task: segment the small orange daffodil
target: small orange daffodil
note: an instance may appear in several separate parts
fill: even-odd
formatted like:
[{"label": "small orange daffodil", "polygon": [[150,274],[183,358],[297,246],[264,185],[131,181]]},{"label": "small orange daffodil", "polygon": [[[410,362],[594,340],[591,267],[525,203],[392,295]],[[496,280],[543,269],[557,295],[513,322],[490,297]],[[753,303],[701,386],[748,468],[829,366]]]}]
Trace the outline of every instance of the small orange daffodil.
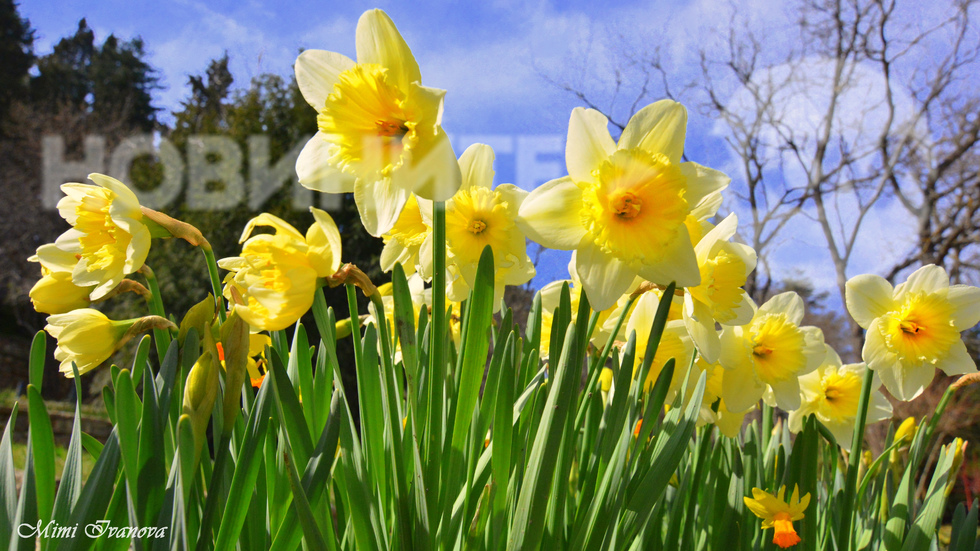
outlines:
[{"label": "small orange daffodil", "polygon": [[800,543],[801,539],[793,527],[793,521],[804,519],[804,512],[810,501],[809,492],[800,499],[798,486],[794,488],[793,494],[788,503],[784,499],[786,487],[782,486],[776,496],[758,488],[752,488],[753,498],[743,497],[745,504],[758,518],[762,519],[761,529],[765,530],[769,528],[774,528],[773,543],[784,549]]}]

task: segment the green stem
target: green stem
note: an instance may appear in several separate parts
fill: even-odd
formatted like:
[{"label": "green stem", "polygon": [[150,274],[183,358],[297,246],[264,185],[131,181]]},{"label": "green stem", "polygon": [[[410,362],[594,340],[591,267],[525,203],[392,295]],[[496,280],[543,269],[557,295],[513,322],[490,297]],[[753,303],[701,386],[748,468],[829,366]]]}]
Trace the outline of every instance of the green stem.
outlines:
[{"label": "green stem", "polygon": [[213,251],[209,246],[202,246],[201,249],[204,254],[208,268],[211,283],[212,291],[216,304],[220,322],[224,323],[226,316],[223,300],[222,289],[218,272],[218,268]]},{"label": "green stem", "polygon": [[[438,511],[440,498],[443,493],[441,486],[445,482],[440,479],[442,461],[437,458],[443,454],[445,423],[444,415],[445,401],[444,397],[446,370],[446,337],[447,331],[446,308],[446,216],[445,203],[440,201],[433,204],[433,260],[434,270],[432,282],[432,308],[430,324],[429,367],[426,379],[425,399],[426,409],[426,418],[423,431],[423,461],[428,467],[426,478],[428,485],[432,487],[429,493],[428,511]],[[444,521],[448,525],[450,507],[446,507]],[[433,544],[438,538],[438,530],[432,529]]]},{"label": "green stem", "polygon": [[772,431],[774,423],[774,408],[763,401],[762,412],[762,441],[761,439],[763,453],[767,453],[772,436]]},{"label": "green stem", "polygon": [[[150,313],[157,316],[167,319],[157,279],[154,272],[148,265],[144,264],[139,270],[143,275],[146,280],[150,292],[150,296],[147,300]],[[161,366],[171,342],[171,336],[168,330],[164,329],[153,329],[154,340],[160,364]]]},{"label": "green stem", "polygon": [[858,407],[858,413],[855,424],[844,491],[842,499],[841,523],[838,533],[838,542],[842,551],[849,551],[852,537],[851,527],[858,472],[862,454],[863,439],[867,418],[868,409],[874,376],[874,372],[870,369],[866,369],[862,385],[862,391]]}]

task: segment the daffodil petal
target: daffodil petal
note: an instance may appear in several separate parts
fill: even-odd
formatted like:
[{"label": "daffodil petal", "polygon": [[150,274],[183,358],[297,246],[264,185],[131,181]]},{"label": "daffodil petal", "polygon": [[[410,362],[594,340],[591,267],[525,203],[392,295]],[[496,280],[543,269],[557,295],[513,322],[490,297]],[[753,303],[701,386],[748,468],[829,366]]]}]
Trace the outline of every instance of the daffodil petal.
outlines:
[{"label": "daffodil petal", "polygon": [[784,292],[769,299],[764,305],[759,308],[759,311],[765,313],[784,313],[790,321],[795,325],[799,325],[803,319],[804,313],[804,306],[802,298],[796,292]]},{"label": "daffodil petal", "polygon": [[445,201],[451,198],[459,188],[461,183],[461,174],[458,162],[447,135],[441,127],[436,127],[434,138],[420,139],[416,147],[411,152],[411,157],[401,166],[392,172],[391,179],[394,186],[415,193],[418,197],[435,201]]},{"label": "daffodil petal", "polygon": [[669,243],[663,251],[663,255],[659,261],[653,264],[644,264],[636,267],[638,274],[643,278],[654,283],[666,285],[673,281],[680,287],[694,287],[700,284],[700,273],[696,256],[685,227],[681,226],[674,240]]},{"label": "daffodil petal", "polygon": [[333,219],[325,211],[311,207],[311,211],[316,222],[307,230],[306,241],[309,247],[308,254],[312,264],[319,277],[326,277],[333,274],[340,268],[341,262],[342,243],[339,231]]},{"label": "daffodil petal", "polygon": [[715,322],[708,307],[701,302],[693,300],[689,295],[685,296],[684,320],[685,326],[697,347],[699,352],[707,362],[712,363],[716,362],[720,353],[721,343],[718,333],[715,329]]},{"label": "daffodil petal", "polygon": [[308,189],[328,193],[349,193],[353,191],[354,177],[344,173],[331,165],[329,161],[333,155],[334,145],[327,141],[324,135],[318,131],[305,145],[296,161],[296,170],[299,183]]},{"label": "daffodil petal", "polygon": [[297,84],[305,100],[313,107],[318,110],[324,108],[328,96],[334,92],[334,85],[338,82],[340,74],[354,66],[355,62],[348,57],[339,53],[322,50],[311,49],[303,51],[298,57],[295,64],[295,72]]},{"label": "daffodil petal", "polygon": [[765,391],[766,387],[756,376],[750,367],[746,368],[742,367],[725,373],[722,388],[722,397],[730,411],[743,411],[749,409],[757,403]]},{"label": "daffodil petal", "polygon": [[122,210],[128,215],[136,217],[140,215],[140,206],[137,197],[133,191],[120,181],[109,176],[97,173],[88,174],[89,179],[101,186],[113,192],[116,196],[112,201],[114,207]]},{"label": "daffodil petal", "polygon": [[957,339],[950,349],[947,355],[937,366],[950,376],[977,372],[977,367],[975,362],[961,339]]},{"label": "daffodil petal", "polygon": [[911,274],[903,286],[903,293],[910,293],[921,292],[932,293],[949,287],[949,278],[944,268],[933,264],[923,266]]},{"label": "daffodil petal", "polygon": [[790,378],[770,385],[778,407],[786,411],[791,411],[800,407],[801,401],[799,380],[795,377]]},{"label": "daffodil petal", "polygon": [[858,324],[863,328],[867,329],[873,320],[890,311],[894,308],[894,291],[890,283],[880,276],[869,274],[864,274],[852,278],[845,283],[845,300],[848,311]]},{"label": "daffodil petal", "polygon": [[516,222],[523,233],[532,240],[548,248],[568,250],[577,248],[587,233],[582,224],[580,212],[583,207],[581,189],[567,176],[546,183],[533,190],[522,203]]},{"label": "daffodil petal", "polygon": [[391,179],[382,178],[370,184],[358,179],[354,187],[354,198],[361,219],[366,231],[373,236],[378,237],[390,231],[408,200],[411,191],[393,185]]},{"label": "daffodil petal", "polygon": [[594,180],[593,171],[616,150],[616,145],[611,136],[608,129],[608,119],[597,110],[578,107],[572,110],[569,124],[565,155],[567,169],[570,177],[577,182],[590,182]]},{"label": "daffodil petal", "polygon": [[388,69],[390,75],[401,89],[407,89],[409,84],[421,80],[419,67],[409,47],[388,15],[379,9],[365,11],[359,19],[356,30],[356,50],[358,63],[376,64]]},{"label": "daffodil petal", "polygon": [[682,157],[686,133],[687,111],[681,104],[674,101],[665,99],[649,105],[633,115],[624,130],[619,141],[618,148],[623,149],[640,148],[652,153],[664,153],[672,163],[679,164]]},{"label": "daffodil petal", "polygon": [[720,171],[703,166],[693,162],[680,163],[681,172],[687,179],[688,193],[686,197],[690,204],[698,205],[706,198],[713,197],[729,185],[731,178]]},{"label": "daffodil petal", "polygon": [[578,249],[577,273],[583,285],[584,291],[594,312],[611,308],[630,286],[636,274],[628,265],[594,245],[591,241],[585,240]]},{"label": "daffodil petal", "polygon": [[495,157],[493,149],[487,144],[477,143],[468,147],[459,158],[459,163],[462,179],[461,189],[473,187],[491,188],[495,172],[493,166]]},{"label": "daffodil petal", "polygon": [[954,285],[949,288],[947,295],[947,299],[955,309],[952,320],[954,328],[958,331],[963,331],[972,327],[980,322],[980,288],[966,285]]}]

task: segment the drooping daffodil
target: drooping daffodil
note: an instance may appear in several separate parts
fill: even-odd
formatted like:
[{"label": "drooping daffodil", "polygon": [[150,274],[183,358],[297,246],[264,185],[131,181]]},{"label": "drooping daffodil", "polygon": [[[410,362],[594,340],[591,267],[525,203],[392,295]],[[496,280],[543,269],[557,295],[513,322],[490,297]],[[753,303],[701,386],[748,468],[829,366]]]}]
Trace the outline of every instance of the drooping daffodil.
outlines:
[{"label": "drooping daffodil", "polygon": [[723,326],[721,336],[721,351],[718,362],[730,372],[725,374],[722,395],[730,410],[741,411],[751,407],[771,389],[775,404],[787,411],[797,409],[801,402],[799,377],[816,369],[823,361],[826,351],[823,334],[819,328],[800,325],[804,314],[803,300],[795,292],[786,292],[773,297],[755,311],[750,321],[742,326]]},{"label": "drooping daffodil", "polygon": [[846,283],[846,303],[849,313],[867,331],[861,357],[874,370],[890,393],[900,400],[907,401],[916,398],[932,380],[938,367],[949,376],[977,372],[977,367],[960,337],[961,332],[974,326],[980,321],[980,288],[964,285],[950,285],[948,275],[942,267],[927,264],[910,275],[906,282],[894,287],[883,277],[867,274],[854,277]]},{"label": "drooping daffodil", "polygon": [[700,272],[686,221],[696,207],[728,184],[730,179],[722,173],[691,162],[681,162],[688,113],[682,105],[670,100],[662,100],[643,108],[631,118],[617,144],[609,135],[607,118],[596,110],[577,108],[571,114],[565,157],[569,175],[546,183],[532,191],[522,206],[518,222],[530,238],[547,248],[578,251],[577,271],[593,309],[601,311],[612,306],[638,276],[655,283],[665,285],[673,281],[681,288],[700,284]]},{"label": "drooping daffodil", "polygon": [[441,124],[444,90],[423,86],[418,64],[410,49],[390,18],[382,10],[374,9],[362,14],[356,28],[356,62],[341,54],[322,50],[307,50],[300,54],[295,65],[297,84],[304,98],[317,112],[318,131],[299,154],[296,167],[300,183],[308,188],[329,193],[353,193],[361,219],[368,233],[377,237],[391,230],[412,193],[428,199],[442,201],[452,196],[460,184],[460,174],[455,155]]},{"label": "drooping daffodil", "polygon": [[[341,248],[340,234],[332,218],[324,211],[312,208],[315,220],[304,236],[288,223],[273,215],[264,212],[251,220],[247,225],[240,240],[243,244],[241,256],[222,259],[217,264],[230,272],[226,278],[225,296],[244,320],[253,328],[266,331],[281,330],[295,323],[313,304],[318,279],[332,275],[340,268]],[[276,233],[252,235],[253,230],[260,226],[272,227]],[[244,300],[244,304],[237,303],[235,292]]]},{"label": "drooping daffodil", "polygon": [[176,328],[173,323],[159,316],[147,316],[140,318],[116,321],[108,319],[101,311],[89,308],[80,308],[67,313],[48,316],[45,331],[58,341],[54,356],[60,363],[59,371],[68,378],[73,378],[72,362],[76,364],[79,374],[82,375],[98,367],[127,342],[135,336],[151,329],[165,329]]}]

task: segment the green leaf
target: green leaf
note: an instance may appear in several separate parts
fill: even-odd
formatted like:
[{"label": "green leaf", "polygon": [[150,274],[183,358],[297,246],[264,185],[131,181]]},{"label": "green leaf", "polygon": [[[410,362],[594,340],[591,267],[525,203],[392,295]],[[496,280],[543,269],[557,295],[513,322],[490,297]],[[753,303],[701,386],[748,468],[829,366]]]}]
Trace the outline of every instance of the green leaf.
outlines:
[{"label": "green leaf", "polygon": [[[119,466],[120,454],[117,431],[113,429],[97,461],[92,470],[72,511],[67,524],[82,527],[92,524],[104,517],[114,492],[114,485]],[[62,539],[58,549],[68,551],[77,548],[76,540],[70,539]]]},{"label": "green leaf", "polygon": [[55,485],[54,458],[54,445],[52,425],[43,400],[40,395],[38,388],[31,384],[27,387],[31,441],[33,453],[33,467],[35,476],[37,507],[39,517],[44,524],[50,522],[53,508]]},{"label": "green leaf", "polygon": [[71,435],[60,481],[55,499],[55,503],[53,511],[53,519],[60,525],[64,526],[71,512],[81,493],[82,481],[82,435],[80,425],[81,416],[80,409],[80,403],[81,389],[80,378],[77,372],[77,366],[73,365],[76,394],[75,409]]},{"label": "green leaf", "polygon": [[[573,346],[564,346],[556,372],[549,384],[550,389],[532,446],[517,503],[508,546],[510,550],[537,548],[542,538],[545,524],[545,513],[548,503],[549,491],[558,457],[555,452],[559,447],[564,436],[562,431],[574,391],[574,387],[579,381],[578,364],[573,362]],[[564,340],[570,344],[574,339],[575,326],[569,324]]]},{"label": "green leaf", "polygon": [[115,383],[118,420],[116,424],[124,473],[126,480],[130,498],[133,504],[137,503],[139,499],[138,485],[139,473],[139,413],[142,408],[134,387],[134,382],[128,370],[122,370],[116,378]]},{"label": "green leaf", "polygon": [[287,370],[297,396],[306,398],[300,403],[312,439],[316,437],[316,433],[314,429],[314,416],[315,400],[313,380],[313,368],[309,348],[309,343],[306,331],[302,323],[297,323],[289,356]]},{"label": "green leaf", "polygon": [[948,445],[941,454],[934,472],[925,498],[917,518],[911,528],[902,548],[902,551],[928,551],[941,519],[946,503],[946,487],[951,471],[955,451],[952,445]]},{"label": "green leaf", "polygon": [[457,367],[460,379],[456,400],[451,409],[454,415],[449,463],[449,475],[446,491],[453,495],[458,491],[465,466],[466,444],[473,413],[477,406],[480,390],[484,375],[489,347],[488,331],[492,315],[494,288],[493,253],[488,244],[483,250],[479,263],[475,284],[468,300],[468,313],[465,320],[464,337],[460,347],[462,351]]},{"label": "green leaf", "polygon": [[42,330],[35,333],[30,350],[29,363],[29,383],[35,386],[40,393],[42,386],[44,369],[46,357],[46,344],[47,334]]},{"label": "green leaf", "polygon": [[259,391],[256,403],[249,417],[245,430],[240,451],[221,522],[215,549],[231,549],[237,541],[246,517],[258,474],[262,459],[260,451],[263,447],[269,418],[271,402],[269,398],[271,383],[268,376]]},{"label": "green leaf", "polygon": [[415,309],[410,290],[402,266],[397,262],[392,272],[392,292],[394,303],[394,331],[401,345],[402,361],[408,378],[409,392],[417,387],[419,374],[419,362],[416,344]]},{"label": "green leaf", "polygon": [[327,544],[318,525],[316,517],[304,491],[295,466],[287,454],[285,457],[286,469],[289,475],[290,488],[293,494],[293,503],[297,512],[307,545],[314,549],[327,550],[335,547]]},{"label": "green leaf", "polygon": [[150,335],[144,335],[140,340],[135,357],[132,370],[132,377],[134,386],[138,386],[141,381],[147,366],[147,361],[149,356],[152,339]]},{"label": "green leaf", "polygon": [[271,367],[270,371],[272,376],[267,378],[272,380],[272,386],[275,396],[275,402],[289,448],[292,452],[295,459],[306,465],[313,451],[313,447],[303,410],[294,391],[277,350],[272,350]]},{"label": "green leaf", "polygon": [[15,469],[13,459],[11,434],[17,418],[19,403],[15,401],[12,406],[11,413],[4,430],[0,445],[0,542],[10,542],[15,519],[17,504],[17,494]]}]

